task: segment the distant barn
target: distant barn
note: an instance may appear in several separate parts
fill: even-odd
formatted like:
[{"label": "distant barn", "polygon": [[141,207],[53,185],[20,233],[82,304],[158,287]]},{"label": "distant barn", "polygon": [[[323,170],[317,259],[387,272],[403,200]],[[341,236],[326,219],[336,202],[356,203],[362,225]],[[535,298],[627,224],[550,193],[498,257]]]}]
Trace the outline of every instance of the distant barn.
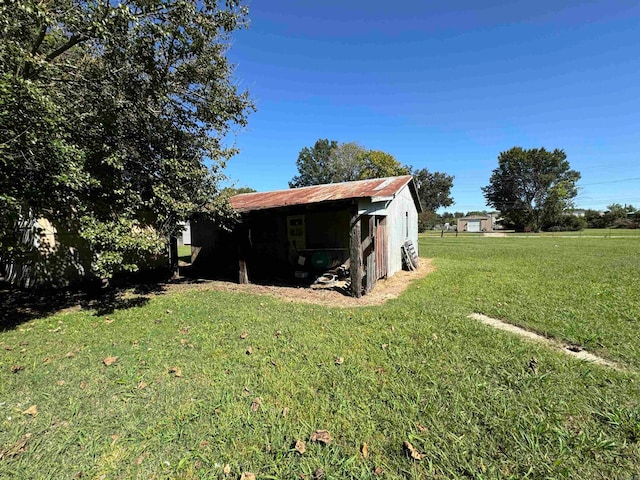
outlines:
[{"label": "distant barn", "polygon": [[349,266],[353,295],[359,296],[370,291],[378,279],[389,277],[403,268],[402,247],[408,240],[417,254],[418,236],[418,214],[421,210],[417,189],[412,176],[403,176],[312,186],[279,191],[239,194],[230,199],[231,206],[240,214],[240,222],[232,233],[224,232],[211,221],[197,221],[191,224],[192,267],[208,275],[236,278],[241,282],[299,278],[307,274],[313,276],[345,264]]}]

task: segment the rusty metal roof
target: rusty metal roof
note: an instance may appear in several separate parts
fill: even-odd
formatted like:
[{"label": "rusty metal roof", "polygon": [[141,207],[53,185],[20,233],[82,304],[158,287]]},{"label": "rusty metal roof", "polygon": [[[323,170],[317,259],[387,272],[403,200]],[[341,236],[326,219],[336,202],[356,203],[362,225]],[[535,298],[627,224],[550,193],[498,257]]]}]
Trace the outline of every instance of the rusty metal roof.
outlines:
[{"label": "rusty metal roof", "polygon": [[230,202],[233,208],[239,212],[246,212],[300,205],[306,205],[334,201],[369,198],[373,201],[391,200],[405,185],[409,184],[419,211],[421,211],[420,204],[418,200],[416,187],[411,175],[391,177],[312,186],[275,191],[240,194],[230,198]]}]

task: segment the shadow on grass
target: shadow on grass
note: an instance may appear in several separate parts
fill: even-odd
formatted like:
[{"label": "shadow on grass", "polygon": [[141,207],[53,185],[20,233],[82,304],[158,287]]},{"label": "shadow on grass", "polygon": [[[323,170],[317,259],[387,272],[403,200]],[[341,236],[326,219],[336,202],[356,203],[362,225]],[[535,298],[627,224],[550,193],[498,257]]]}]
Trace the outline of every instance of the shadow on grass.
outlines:
[{"label": "shadow on grass", "polygon": [[38,318],[46,317],[67,309],[91,310],[98,316],[109,314],[119,310],[142,307],[148,303],[152,294],[160,294],[166,291],[164,280],[143,283],[121,282],[116,286],[104,288],[95,287],[87,288],[79,288],[28,290],[15,288],[5,285],[0,285],[0,331],[5,331],[13,329],[25,322]]}]

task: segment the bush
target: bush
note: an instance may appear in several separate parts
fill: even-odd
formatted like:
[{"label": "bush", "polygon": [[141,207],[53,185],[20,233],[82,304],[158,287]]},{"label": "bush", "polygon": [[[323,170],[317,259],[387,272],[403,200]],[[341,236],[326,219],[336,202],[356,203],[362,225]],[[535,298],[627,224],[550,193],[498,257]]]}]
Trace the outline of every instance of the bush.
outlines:
[{"label": "bush", "polygon": [[562,215],[555,224],[545,225],[543,229],[550,232],[567,231],[578,231],[582,230],[587,227],[587,221],[585,218],[572,215]]}]

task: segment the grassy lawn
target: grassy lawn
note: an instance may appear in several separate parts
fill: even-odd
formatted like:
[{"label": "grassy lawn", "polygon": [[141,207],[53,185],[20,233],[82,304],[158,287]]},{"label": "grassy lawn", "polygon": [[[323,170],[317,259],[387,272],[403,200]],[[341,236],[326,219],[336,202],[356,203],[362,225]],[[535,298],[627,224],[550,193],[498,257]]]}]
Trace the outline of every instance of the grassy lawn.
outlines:
[{"label": "grassy lawn", "polygon": [[189,245],[182,245],[178,246],[178,254],[179,260],[189,263],[191,262],[191,246]]},{"label": "grassy lawn", "polygon": [[[459,278],[453,292],[466,310],[484,313],[565,341],[577,344],[603,356],[616,360],[640,370],[640,343],[638,337],[640,322],[640,240],[629,236],[623,238],[561,237],[549,237],[543,234],[529,237],[490,238],[477,236],[433,238],[421,238],[421,254],[435,257],[442,269]],[[442,295],[450,295],[448,286]]]},{"label": "grassy lawn", "polygon": [[[359,478],[630,478],[640,474],[640,353],[638,349],[640,253],[636,238],[490,238],[462,236],[420,238],[421,254],[435,259],[437,271],[412,285],[405,294],[381,307],[338,309],[284,302],[268,297],[225,292],[186,290],[123,303],[136,306],[101,315],[91,310],[73,310],[29,321],[0,333],[0,478],[92,478],[238,478],[245,470],[263,479],[319,478],[321,468],[326,479]],[[469,320],[466,315],[477,310],[584,346],[630,367],[625,374],[579,361]],[[319,429],[328,430],[333,440],[326,445],[309,439]],[[411,460],[402,449],[407,440],[425,457]],[[306,441],[305,453],[295,451],[296,439]],[[532,355],[539,361],[536,374],[528,367]]]}]

